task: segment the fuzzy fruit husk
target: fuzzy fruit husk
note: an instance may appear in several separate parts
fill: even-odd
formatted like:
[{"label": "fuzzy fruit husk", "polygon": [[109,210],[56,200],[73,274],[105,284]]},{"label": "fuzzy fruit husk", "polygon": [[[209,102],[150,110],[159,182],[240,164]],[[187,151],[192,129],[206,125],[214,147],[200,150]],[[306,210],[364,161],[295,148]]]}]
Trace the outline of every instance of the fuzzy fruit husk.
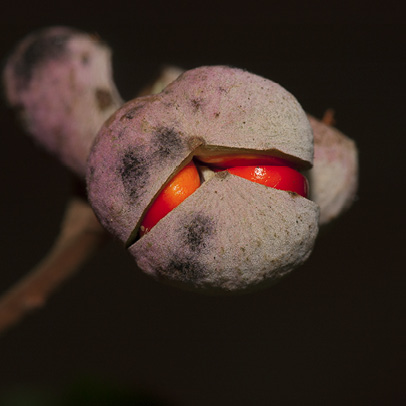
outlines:
[{"label": "fuzzy fruit husk", "polygon": [[144,214],[168,181],[195,156],[231,153],[250,153],[278,156],[288,159],[299,168],[310,168],[313,156],[312,130],[305,114],[294,97],[274,82],[238,69],[223,67],[202,67],[185,73],[157,95],[141,97],[127,103],[106,122],[97,137],[89,157],[87,177],[89,199],[99,219],[107,229],[126,243],[141,269],[161,280],[185,287],[216,291],[243,291],[272,283],[305,261],[311,252],[318,230],[318,205],[291,192],[279,191],[224,173],[213,176],[194,193],[165,217],[146,235],[137,241],[138,229]]},{"label": "fuzzy fruit husk", "polygon": [[358,153],[356,145],[354,141],[335,128],[325,124],[311,116],[308,117],[313,130],[314,136],[314,163],[313,167],[307,174],[310,184],[310,198],[320,206],[320,217],[319,224],[323,225],[328,223],[340,215],[352,205],[355,199],[358,186]]},{"label": "fuzzy fruit husk", "polygon": [[24,127],[39,143],[56,156],[80,177],[84,179],[86,171],[86,161],[95,137],[103,123],[122,103],[112,79],[110,49],[96,37],[67,27],[51,27],[31,34],[21,41],[8,59],[4,70],[3,79],[6,96],[9,103],[18,113]]}]

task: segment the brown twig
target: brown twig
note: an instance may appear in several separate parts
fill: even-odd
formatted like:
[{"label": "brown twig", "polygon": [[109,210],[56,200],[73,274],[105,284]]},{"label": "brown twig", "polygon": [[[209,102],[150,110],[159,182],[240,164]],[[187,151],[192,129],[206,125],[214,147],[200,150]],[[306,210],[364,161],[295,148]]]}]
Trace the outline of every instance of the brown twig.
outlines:
[{"label": "brown twig", "polygon": [[106,234],[87,202],[77,197],[73,197],[67,207],[59,236],[47,256],[18,283],[5,293],[0,300],[0,334],[15,324],[24,316],[30,312],[44,305],[51,293],[64,281],[75,273],[84,262],[100,245],[105,238]]}]

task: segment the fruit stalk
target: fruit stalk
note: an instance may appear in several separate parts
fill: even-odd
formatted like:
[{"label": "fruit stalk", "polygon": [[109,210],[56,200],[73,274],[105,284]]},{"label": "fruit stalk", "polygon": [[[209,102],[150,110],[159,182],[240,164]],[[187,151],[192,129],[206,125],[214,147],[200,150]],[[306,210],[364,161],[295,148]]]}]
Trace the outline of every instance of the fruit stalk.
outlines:
[{"label": "fruit stalk", "polygon": [[67,207],[59,236],[47,256],[20,281],[2,296],[0,302],[0,334],[21,320],[26,314],[44,306],[49,296],[64,282],[76,272],[79,268],[101,245],[107,236],[87,202],[79,198],[72,198]]}]

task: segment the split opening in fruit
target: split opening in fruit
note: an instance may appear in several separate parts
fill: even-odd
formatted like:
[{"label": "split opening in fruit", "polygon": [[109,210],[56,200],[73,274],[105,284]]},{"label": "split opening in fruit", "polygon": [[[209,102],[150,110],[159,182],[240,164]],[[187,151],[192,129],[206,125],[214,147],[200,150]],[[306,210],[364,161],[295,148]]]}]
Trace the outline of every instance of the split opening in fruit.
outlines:
[{"label": "split opening in fruit", "polygon": [[[217,154],[210,156],[196,156],[190,161],[185,163],[181,170],[176,173],[166,184],[146,211],[141,221],[137,237],[140,238],[147,233],[163,218],[192,194],[207,180],[217,172],[226,171],[233,175],[270,187],[295,193],[304,197],[308,198],[308,182],[305,176],[291,166],[294,166],[286,159],[273,156],[250,154],[235,154],[223,155]],[[129,242],[135,242],[130,236]]]},{"label": "split opening in fruit", "polygon": [[186,165],[168,182],[164,188],[155,199],[147,211],[141,223],[139,233],[140,237],[147,233],[164,217],[193,193],[200,186],[201,182],[199,171],[193,161],[191,161]]}]

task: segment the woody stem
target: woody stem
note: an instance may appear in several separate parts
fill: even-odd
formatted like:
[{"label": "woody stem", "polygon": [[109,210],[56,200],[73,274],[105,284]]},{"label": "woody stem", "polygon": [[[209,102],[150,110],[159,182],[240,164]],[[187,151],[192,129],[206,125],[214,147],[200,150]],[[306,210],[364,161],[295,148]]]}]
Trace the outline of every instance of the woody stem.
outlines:
[{"label": "woody stem", "polygon": [[79,197],[73,197],[67,206],[60,233],[53,246],[44,259],[36,266],[20,281],[6,292],[0,299],[0,334],[19,321],[27,314],[44,305],[51,293],[67,279],[73,275],[101,244],[105,238],[106,234],[87,202]]}]

